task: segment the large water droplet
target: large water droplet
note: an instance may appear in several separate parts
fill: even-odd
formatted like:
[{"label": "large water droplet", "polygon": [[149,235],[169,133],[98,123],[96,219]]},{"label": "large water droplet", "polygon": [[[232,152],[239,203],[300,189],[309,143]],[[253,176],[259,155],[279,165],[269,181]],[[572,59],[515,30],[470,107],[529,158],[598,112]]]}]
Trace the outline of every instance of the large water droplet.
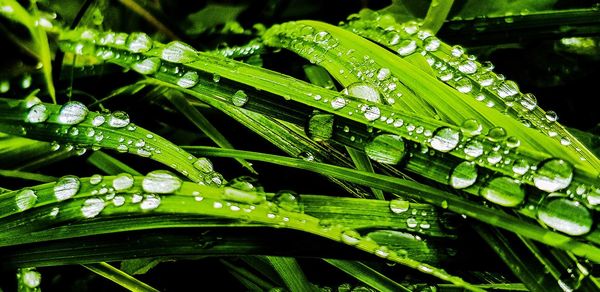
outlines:
[{"label": "large water droplet", "polygon": [[381,98],[379,92],[374,87],[362,82],[358,82],[351,84],[345,89],[343,93],[360,98],[361,99],[377,103],[381,103]]},{"label": "large water droplet", "polygon": [[400,56],[406,56],[410,55],[416,51],[417,46],[416,41],[408,39],[404,40],[398,44],[399,48],[398,47],[397,51]]},{"label": "large water droplet", "polygon": [[519,89],[517,84],[514,82],[509,80],[507,81],[501,82],[498,86],[496,90],[498,95],[502,98],[504,98],[516,95],[519,93]]},{"label": "large water droplet", "polygon": [[279,191],[275,197],[275,201],[279,207],[285,210],[295,212],[300,212],[302,211],[302,207],[299,202],[299,197],[294,192],[288,191]]},{"label": "large water droplet", "polygon": [[161,57],[163,60],[175,63],[187,63],[195,61],[197,56],[197,51],[192,47],[182,42],[178,41],[172,41],[163,48],[161,52]]},{"label": "large water droplet", "polygon": [[407,211],[410,207],[410,202],[409,202],[405,200],[397,199],[395,199],[390,201],[389,206],[390,210],[394,213],[399,214]]},{"label": "large water droplet", "polygon": [[573,236],[583,235],[589,232],[593,225],[593,219],[592,215],[588,209],[580,203],[564,198],[555,198],[551,196],[542,202],[542,203],[538,208],[537,215],[540,220],[550,227],[554,229]]},{"label": "large water droplet", "polygon": [[515,207],[522,203],[525,197],[525,191],[518,180],[508,177],[503,176],[494,178],[488,181],[483,188],[480,189],[480,195],[489,201],[498,205],[508,207]]},{"label": "large water droplet", "polygon": [[482,155],[484,151],[484,147],[482,143],[480,141],[476,140],[470,140],[465,146],[463,152],[469,156],[469,157],[476,158]]},{"label": "large water droplet", "polygon": [[152,193],[166,194],[175,192],[181,187],[182,183],[181,179],[180,179],[172,173],[168,171],[164,170],[157,170],[149,173],[145,176],[142,182],[142,187],[145,192]]},{"label": "large water droplet", "polygon": [[534,110],[537,106],[537,100],[536,98],[533,94],[529,93],[528,93],[523,95],[520,101],[521,105],[525,108],[530,111]]},{"label": "large water droplet", "polygon": [[118,191],[124,190],[128,189],[132,187],[134,183],[134,180],[132,175],[127,173],[123,173],[116,176],[113,180],[112,185],[115,190]]},{"label": "large water droplet", "polygon": [[88,113],[87,107],[83,104],[79,102],[75,101],[71,101],[66,103],[60,108],[57,120],[60,124],[70,125],[77,124],[83,121],[86,117]]},{"label": "large water droplet", "polygon": [[482,130],[482,126],[480,122],[478,120],[474,119],[466,119],[461,125],[461,130],[465,135],[472,136],[478,135],[480,134]]},{"label": "large water droplet", "polygon": [[15,202],[18,210],[20,211],[24,211],[29,209],[33,207],[35,204],[37,200],[37,196],[33,190],[29,189],[23,189],[16,194],[15,198]]},{"label": "large water droplet", "polygon": [[90,198],[85,200],[83,205],[81,208],[82,215],[86,218],[92,218],[97,216],[97,215],[101,213],[105,206],[105,203],[102,199],[98,198]]},{"label": "large water droplet", "polygon": [[477,72],[478,67],[476,63],[475,62],[470,60],[467,60],[463,62],[458,66],[459,71],[465,74],[473,74],[476,72]]},{"label": "large water droplet", "polygon": [[55,198],[59,201],[66,200],[73,197],[79,191],[80,187],[80,181],[78,177],[70,175],[66,175],[68,176],[61,177],[55,184],[53,189]]},{"label": "large water droplet", "polygon": [[431,140],[430,144],[433,149],[443,152],[447,152],[453,150],[458,144],[460,140],[460,134],[458,131],[448,127],[441,127],[436,130]]},{"label": "large water droplet", "polygon": [[441,43],[439,39],[435,37],[431,36],[431,37],[426,38],[423,42],[424,49],[427,51],[436,51],[440,47]]},{"label": "large water droplet", "polygon": [[233,104],[234,105],[240,107],[244,106],[248,101],[249,99],[245,92],[242,90],[237,90],[232,96],[231,101]]},{"label": "large water droplet", "polygon": [[317,113],[310,116],[306,129],[306,133],[308,137],[316,141],[322,141],[327,140],[331,138],[333,134],[334,119],[334,115],[330,114],[321,113]]},{"label": "large water droplet", "polygon": [[183,88],[190,88],[194,86],[198,83],[199,79],[199,74],[195,71],[187,71],[183,76],[179,78],[176,82],[177,85]]},{"label": "large water droplet", "polygon": [[151,74],[157,72],[161,64],[161,60],[159,58],[155,57],[152,57],[148,58],[133,64],[131,68],[135,71],[141,74],[146,74],[144,75]]},{"label": "large water droplet", "polygon": [[398,164],[403,157],[405,153],[405,147],[404,142],[400,136],[389,134],[383,134],[377,136],[370,142],[365,146],[365,151],[368,157],[380,163],[387,164]]},{"label": "large water droplet", "polygon": [[37,104],[33,106],[32,106],[29,111],[25,120],[26,122],[31,123],[39,123],[43,122],[47,120],[49,116],[48,110],[44,104]]},{"label": "large water droplet", "polygon": [[161,200],[159,196],[154,194],[147,194],[149,195],[145,195],[139,207],[143,210],[152,210],[157,208],[160,206]]},{"label": "large water droplet", "polygon": [[108,120],[108,124],[110,127],[117,128],[121,128],[125,127],[130,123],[130,119],[127,113],[122,111],[115,111],[109,116]]},{"label": "large water droplet", "polygon": [[362,109],[364,112],[364,117],[369,121],[373,121],[379,118],[381,115],[380,109],[376,106],[368,106],[368,105],[362,108]]},{"label": "large water droplet", "polygon": [[533,180],[536,187],[543,191],[552,192],[566,188],[571,183],[573,176],[573,167],[567,162],[561,159],[552,159],[541,163],[533,177]]},{"label": "large water droplet", "polygon": [[211,173],[213,170],[213,166],[212,162],[208,159],[204,157],[199,157],[193,164],[194,168],[195,168],[205,173]]},{"label": "large water droplet", "polygon": [[342,108],[347,105],[347,101],[345,98],[341,97],[335,97],[331,102],[331,107],[335,110],[337,110]]},{"label": "large water droplet", "polygon": [[464,161],[460,163],[451,171],[449,179],[449,185],[457,189],[461,189],[469,187],[474,184],[478,176],[477,167],[473,162]]},{"label": "large water droplet", "polygon": [[143,33],[131,33],[127,39],[127,46],[129,50],[130,51],[136,53],[142,53],[146,52],[152,48],[153,42],[152,40],[147,34]]},{"label": "large water droplet", "polygon": [[98,115],[92,119],[92,125],[96,127],[100,126],[105,122],[106,118],[102,115]]}]

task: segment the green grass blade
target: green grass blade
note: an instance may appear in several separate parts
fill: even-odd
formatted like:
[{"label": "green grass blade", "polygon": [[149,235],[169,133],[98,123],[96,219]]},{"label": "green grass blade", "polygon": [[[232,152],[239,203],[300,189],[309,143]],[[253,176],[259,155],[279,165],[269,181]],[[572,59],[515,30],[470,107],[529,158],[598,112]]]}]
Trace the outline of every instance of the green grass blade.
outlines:
[{"label": "green grass blade", "polygon": [[343,271],[353,277],[375,289],[378,291],[412,291],[382,274],[361,262],[333,259],[323,259],[328,263]]},{"label": "green grass blade", "polygon": [[268,256],[266,257],[269,262],[274,268],[280,276],[287,287],[291,291],[317,291],[308,280],[304,274],[301,267],[294,258],[284,257],[280,257]]},{"label": "green grass blade", "polygon": [[421,25],[423,29],[426,29],[430,31],[434,34],[438,32],[444,23],[450,10],[452,7],[454,0],[435,0],[431,2],[427,14]]},{"label": "green grass blade", "polygon": [[124,272],[106,263],[100,263],[96,264],[86,264],[82,266],[97,274],[127,289],[131,291],[142,292],[155,292],[160,291],[138,280]]},{"label": "green grass blade", "polygon": [[0,176],[8,177],[12,178],[16,178],[33,181],[40,182],[49,182],[56,181],[56,177],[46,175],[35,173],[16,170],[12,170],[0,169]]},{"label": "green grass blade", "polygon": [[[233,275],[240,279],[243,284],[248,285],[247,287],[254,289],[259,288],[258,292],[259,291],[271,290],[274,286],[266,281],[255,275],[251,272],[245,268],[239,267],[235,265],[229,261],[224,259],[219,260],[224,266],[228,268]],[[250,283],[245,282],[249,281]]]},{"label": "green grass blade", "polygon": [[125,164],[113,157],[101,151],[95,151],[88,157],[87,161],[93,165],[107,174],[114,175],[121,173],[128,173],[134,175],[140,175],[142,174]]}]

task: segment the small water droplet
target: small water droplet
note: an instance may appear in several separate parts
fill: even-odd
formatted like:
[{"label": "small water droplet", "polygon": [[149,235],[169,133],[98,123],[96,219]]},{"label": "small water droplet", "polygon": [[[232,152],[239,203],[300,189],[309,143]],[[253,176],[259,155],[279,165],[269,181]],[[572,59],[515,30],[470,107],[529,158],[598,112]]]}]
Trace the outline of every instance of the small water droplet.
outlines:
[{"label": "small water droplet", "polygon": [[244,106],[248,101],[249,99],[245,92],[242,90],[237,90],[232,96],[231,101],[233,105],[240,107]]},{"label": "small water droplet", "polygon": [[97,115],[99,116],[94,117],[92,121],[92,125],[96,127],[100,126],[105,122],[106,118],[102,115]]},{"label": "small water droplet", "polygon": [[446,127],[442,127],[437,129],[434,133],[430,143],[431,147],[439,151],[443,152],[447,152],[453,150],[458,144],[460,140],[460,133],[452,128]]},{"label": "small water droplet", "polygon": [[399,43],[397,51],[400,56],[407,56],[413,54],[416,50],[417,46],[416,41],[408,39],[406,39]]},{"label": "small water droplet", "polygon": [[552,159],[541,163],[533,177],[534,184],[539,189],[548,192],[554,192],[566,188],[571,183],[573,176],[573,167],[567,162],[561,159]]},{"label": "small water droplet", "polygon": [[451,48],[451,55],[456,58],[461,57],[464,53],[464,48],[460,46],[456,45]]},{"label": "small water droplet", "polygon": [[147,194],[149,195],[145,195],[139,207],[143,210],[152,210],[157,208],[160,206],[161,200],[159,196],[155,194]]},{"label": "small water droplet", "polygon": [[526,160],[522,159],[518,159],[514,161],[512,167],[513,172],[518,175],[524,175],[530,168],[529,164]]},{"label": "small water droplet", "polygon": [[368,106],[368,105],[363,108],[364,112],[364,117],[369,121],[373,121],[379,118],[381,115],[380,109],[376,106]]},{"label": "small water droplet", "polygon": [[156,57],[151,57],[135,63],[134,63],[131,68],[135,71],[141,74],[147,75],[150,74],[157,72],[160,67],[161,63],[160,59]]},{"label": "small water droplet", "polygon": [[49,116],[49,112],[44,104],[36,104],[31,107],[29,111],[25,120],[26,122],[31,123],[39,123],[43,122],[47,120]]},{"label": "small water droplet", "polygon": [[89,182],[91,183],[89,184],[95,185],[100,184],[98,183],[102,182],[103,178],[102,176],[98,174],[95,174],[91,176]]},{"label": "small water droplet", "polygon": [[78,177],[70,175],[68,175],[60,178],[55,184],[53,189],[55,198],[59,201],[63,201],[73,197],[79,190],[81,185]]},{"label": "small water droplet", "polygon": [[347,101],[345,98],[341,97],[335,97],[331,102],[331,107],[335,110],[341,109],[342,108],[346,106],[347,102]]},{"label": "small water droplet", "polygon": [[161,52],[161,57],[163,60],[175,63],[181,63],[183,64],[195,61],[197,56],[197,51],[192,47],[182,42],[178,41],[173,41],[164,46]]},{"label": "small water droplet", "polygon": [[537,101],[536,97],[532,94],[531,93],[527,93],[522,96],[520,102],[522,106],[526,109],[530,111],[533,111],[537,106]]},{"label": "small water droplet", "polygon": [[393,165],[398,164],[403,157],[405,153],[405,147],[404,142],[400,136],[389,134],[383,134],[377,136],[370,142],[365,146],[365,151],[368,157],[380,163]]},{"label": "small water droplet", "polygon": [[381,81],[383,81],[389,78],[391,74],[391,73],[390,69],[386,68],[380,68],[377,74],[377,79]]},{"label": "small water droplet", "polygon": [[591,212],[586,207],[579,203],[562,197],[556,198],[553,196],[548,196],[538,208],[537,215],[540,220],[550,227],[561,232],[574,236],[584,235],[590,231],[593,225],[593,218]]},{"label": "small water droplet", "polygon": [[424,49],[427,51],[437,51],[441,44],[440,40],[437,38],[432,36],[427,38],[423,41]]},{"label": "small water droplet", "polygon": [[504,81],[502,82],[498,85],[496,90],[498,95],[502,98],[504,98],[516,95],[519,93],[519,89],[517,84],[513,81],[507,80],[509,81]]},{"label": "small water droplet", "polygon": [[497,142],[504,140],[506,138],[507,134],[506,130],[502,127],[493,127],[495,128],[491,128],[488,132],[487,137],[490,141]]},{"label": "small water droplet", "polygon": [[33,207],[35,204],[37,200],[37,196],[33,190],[29,189],[23,189],[16,194],[15,199],[16,205],[18,210],[20,211],[24,211],[29,209]]},{"label": "small water droplet", "polygon": [[115,111],[109,116],[108,123],[109,126],[115,128],[122,128],[127,126],[130,122],[130,121],[129,117],[127,113],[122,111]]},{"label": "small water droplet", "polygon": [[353,230],[346,230],[342,232],[341,237],[341,241],[346,244],[353,246],[358,244],[360,242],[361,238],[360,234],[357,231]]},{"label": "small water droplet", "polygon": [[518,180],[505,176],[501,176],[489,180],[484,187],[480,189],[480,195],[489,201],[500,206],[511,207],[515,207],[522,203],[525,197],[525,191]]},{"label": "small water droplet", "polygon": [[462,93],[467,93],[471,92],[473,87],[471,82],[470,80],[466,78],[463,78],[457,81],[455,86],[458,91]]},{"label": "small water droplet", "polygon": [[414,228],[418,226],[418,223],[416,219],[412,217],[406,220],[407,227],[410,228]]},{"label": "small water droplet", "polygon": [[468,75],[473,74],[476,72],[477,72],[478,67],[476,62],[469,60],[467,60],[459,64],[458,69],[461,72]]},{"label": "small water droplet", "polygon": [[172,173],[168,171],[164,170],[157,170],[149,173],[145,176],[142,182],[142,187],[145,192],[152,193],[165,194],[172,193],[176,191],[181,187],[182,183],[181,179],[180,179]]},{"label": "small water droplet", "polygon": [[198,83],[199,79],[199,74],[195,71],[188,71],[180,78],[176,81],[177,85],[183,88],[190,88],[194,86]]},{"label": "small water droplet", "polygon": [[128,189],[132,187],[134,182],[133,176],[130,174],[126,173],[122,173],[117,176],[113,179],[112,185],[113,187],[116,191],[120,191]]},{"label": "small water droplet", "polygon": [[474,184],[478,176],[477,167],[473,162],[464,161],[460,163],[451,171],[449,179],[449,185],[456,189],[461,189],[469,187]]},{"label": "small water droplet", "polygon": [[105,203],[102,199],[98,198],[90,198],[85,200],[83,205],[81,208],[82,215],[86,218],[92,218],[97,216],[97,215],[101,213],[105,206]]},{"label": "small water droplet", "polygon": [[410,206],[410,202],[409,202],[405,200],[397,199],[395,199],[390,201],[389,206],[390,210],[394,213],[398,214],[403,213],[409,210]]},{"label": "small water droplet", "polygon": [[134,53],[144,53],[151,49],[153,44],[152,40],[147,34],[138,32],[136,33],[131,33],[127,39],[127,44],[128,50]]},{"label": "small water droplet", "polygon": [[482,126],[480,122],[478,120],[474,119],[466,119],[461,125],[461,130],[465,135],[469,136],[473,136],[478,135],[480,134],[482,130]]},{"label": "small water droplet", "polygon": [[551,111],[547,111],[545,115],[546,120],[550,123],[556,122],[558,118],[558,116],[556,112],[549,110]]},{"label": "small water droplet", "polygon": [[[39,287],[41,283],[41,277],[42,279],[41,273],[40,273],[32,268],[25,268],[23,269],[19,269],[22,271],[18,274],[22,276],[22,281],[24,285],[32,289],[24,289],[22,290],[29,291],[40,291]],[[21,289],[18,290],[21,291]]]},{"label": "small water droplet", "polygon": [[88,113],[87,107],[83,104],[79,102],[75,101],[71,101],[66,103],[60,108],[57,119],[58,123],[66,125],[72,125],[77,124],[83,121],[86,117]]},{"label": "small water droplet", "polygon": [[113,204],[118,207],[124,205],[125,201],[125,197],[121,196],[115,196],[112,200]]}]

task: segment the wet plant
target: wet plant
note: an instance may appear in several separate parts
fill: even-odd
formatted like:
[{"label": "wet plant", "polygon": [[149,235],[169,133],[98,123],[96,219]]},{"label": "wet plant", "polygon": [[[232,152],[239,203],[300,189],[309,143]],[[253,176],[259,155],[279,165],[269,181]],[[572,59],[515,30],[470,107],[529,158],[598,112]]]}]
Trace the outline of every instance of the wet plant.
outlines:
[{"label": "wet plant", "polygon": [[[70,1],[21,3],[5,0],[0,1],[1,25],[16,57],[35,63],[8,64],[0,84],[0,157],[3,182],[0,197],[0,247],[3,273],[11,275],[1,289],[31,291],[61,289],[61,285],[121,287],[139,292],[219,285],[221,290],[359,291],[502,290],[566,291],[599,290],[595,266],[600,262],[600,233],[597,229],[600,200],[600,161],[595,154],[595,135],[563,126],[554,111],[542,109],[536,97],[499,73],[488,58],[504,40],[472,47],[446,43],[444,36],[463,29],[462,22],[476,22],[482,37],[513,22],[534,30],[547,18],[559,18],[572,29],[541,27],[554,33],[548,42],[560,42],[553,49],[597,56],[596,8],[559,9],[554,0],[537,5],[504,3],[490,8],[472,1],[434,0],[424,5],[395,0],[388,7],[354,9],[338,23],[306,15],[302,21],[271,11],[271,18],[243,16],[247,5],[208,4],[195,13],[166,3],[87,1],[80,7]],[[168,270],[197,271],[228,281],[196,282],[188,276],[164,272]],[[44,275],[64,275],[70,267],[93,278],[48,281]],[[294,10],[294,6],[266,1],[265,7]],[[164,22],[169,13],[186,15],[185,21]],[[131,25],[118,21],[119,14],[136,14]],[[336,275],[329,277],[311,273],[312,269]]]}]

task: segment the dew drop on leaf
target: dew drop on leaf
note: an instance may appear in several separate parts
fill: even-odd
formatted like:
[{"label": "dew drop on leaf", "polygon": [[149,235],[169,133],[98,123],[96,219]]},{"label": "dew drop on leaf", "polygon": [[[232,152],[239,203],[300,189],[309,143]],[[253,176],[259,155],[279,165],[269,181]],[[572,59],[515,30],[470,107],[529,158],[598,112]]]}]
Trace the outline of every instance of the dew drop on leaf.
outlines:
[{"label": "dew drop on leaf", "polygon": [[195,71],[187,71],[183,76],[179,78],[176,82],[177,85],[183,88],[190,88],[194,86],[198,83],[199,79],[199,74]]},{"label": "dew drop on leaf", "polygon": [[27,114],[25,121],[29,123],[39,123],[43,122],[47,120],[49,116],[49,112],[44,104],[37,104],[32,106]]},{"label": "dew drop on leaf", "polygon": [[81,183],[78,177],[70,175],[68,175],[60,178],[55,184],[53,189],[55,198],[59,201],[63,201],[73,197],[79,191]]},{"label": "dew drop on leaf", "polygon": [[390,201],[389,206],[390,210],[394,213],[398,214],[403,213],[409,210],[410,206],[410,202],[405,200],[399,199],[395,199]]},{"label": "dew drop on leaf", "polygon": [[153,42],[151,38],[146,34],[137,32],[138,33],[131,33],[127,39],[127,47],[129,51],[136,53],[142,53],[146,52],[152,48]]},{"label": "dew drop on leaf", "polygon": [[375,137],[371,142],[367,143],[365,147],[365,151],[368,157],[380,163],[393,165],[398,164],[405,154],[405,147],[404,142],[400,136],[389,134],[383,134]]},{"label": "dew drop on leaf", "polygon": [[116,191],[120,191],[128,189],[132,187],[134,183],[134,180],[132,175],[127,173],[123,173],[118,175],[113,179],[112,185],[113,187]]},{"label": "dew drop on leaf", "polygon": [[452,128],[446,127],[441,127],[436,130],[431,139],[430,146],[436,150],[443,152],[447,152],[453,150],[458,144],[460,140],[460,133]]},{"label": "dew drop on leaf", "polygon": [[90,198],[85,200],[83,205],[81,208],[82,215],[86,218],[92,218],[97,216],[97,215],[101,213],[105,206],[105,203],[102,199],[98,198]]},{"label": "dew drop on leaf", "polygon": [[66,103],[60,108],[57,119],[58,123],[66,125],[72,125],[77,124],[83,121],[86,117],[88,113],[87,107],[83,104],[79,102],[75,101],[71,101]]},{"label": "dew drop on leaf", "polygon": [[455,167],[451,171],[449,179],[449,185],[456,189],[461,189],[469,187],[474,184],[478,176],[477,167],[473,162],[464,161],[460,163]]},{"label": "dew drop on leaf", "polygon": [[548,192],[554,192],[566,188],[571,182],[573,178],[573,167],[567,162],[561,159],[552,159],[541,163],[541,165],[537,169],[533,177],[534,184],[539,189]]},{"label": "dew drop on leaf", "polygon": [[331,107],[335,110],[337,110],[343,108],[345,105],[346,107],[347,101],[342,97],[335,97],[331,102]]},{"label": "dew drop on leaf", "polygon": [[397,51],[400,56],[407,56],[413,54],[416,50],[417,46],[416,41],[408,39],[404,40],[398,44],[399,49],[398,47]]},{"label": "dew drop on leaf", "polygon": [[204,173],[210,173],[213,171],[213,167],[212,162],[208,159],[204,157],[199,157],[193,164],[194,168],[195,168],[203,172]]},{"label": "dew drop on leaf", "polygon": [[197,51],[192,47],[182,42],[178,41],[172,41],[163,48],[161,52],[161,59],[171,62],[176,63],[181,63],[183,64],[195,61],[197,56]]},{"label": "dew drop on leaf", "polygon": [[23,189],[16,194],[15,198],[15,202],[18,210],[20,211],[24,211],[29,209],[33,207],[35,204],[37,200],[37,196],[33,190],[29,189]]},{"label": "dew drop on leaf", "polygon": [[159,58],[155,57],[151,57],[140,61],[133,64],[131,68],[135,71],[141,74],[146,74],[144,75],[151,74],[157,72],[161,64],[161,62]]},{"label": "dew drop on leaf", "polygon": [[142,183],[142,187],[145,192],[152,193],[165,194],[172,193],[176,191],[181,187],[182,183],[181,179],[180,179],[172,173],[168,171],[164,170],[157,170],[149,173],[143,178]]},{"label": "dew drop on leaf", "polygon": [[593,218],[591,212],[584,206],[581,203],[561,197],[557,198],[551,195],[538,206],[537,215],[540,220],[550,227],[561,232],[574,236],[584,235],[590,231],[593,225]]},{"label": "dew drop on leaf", "polygon": [[143,210],[152,210],[157,208],[160,206],[161,200],[159,196],[154,194],[147,194],[149,195],[145,195],[139,207]]},{"label": "dew drop on leaf", "polygon": [[249,99],[246,93],[242,90],[237,90],[232,96],[231,101],[233,105],[240,107],[244,106],[248,101]]}]

